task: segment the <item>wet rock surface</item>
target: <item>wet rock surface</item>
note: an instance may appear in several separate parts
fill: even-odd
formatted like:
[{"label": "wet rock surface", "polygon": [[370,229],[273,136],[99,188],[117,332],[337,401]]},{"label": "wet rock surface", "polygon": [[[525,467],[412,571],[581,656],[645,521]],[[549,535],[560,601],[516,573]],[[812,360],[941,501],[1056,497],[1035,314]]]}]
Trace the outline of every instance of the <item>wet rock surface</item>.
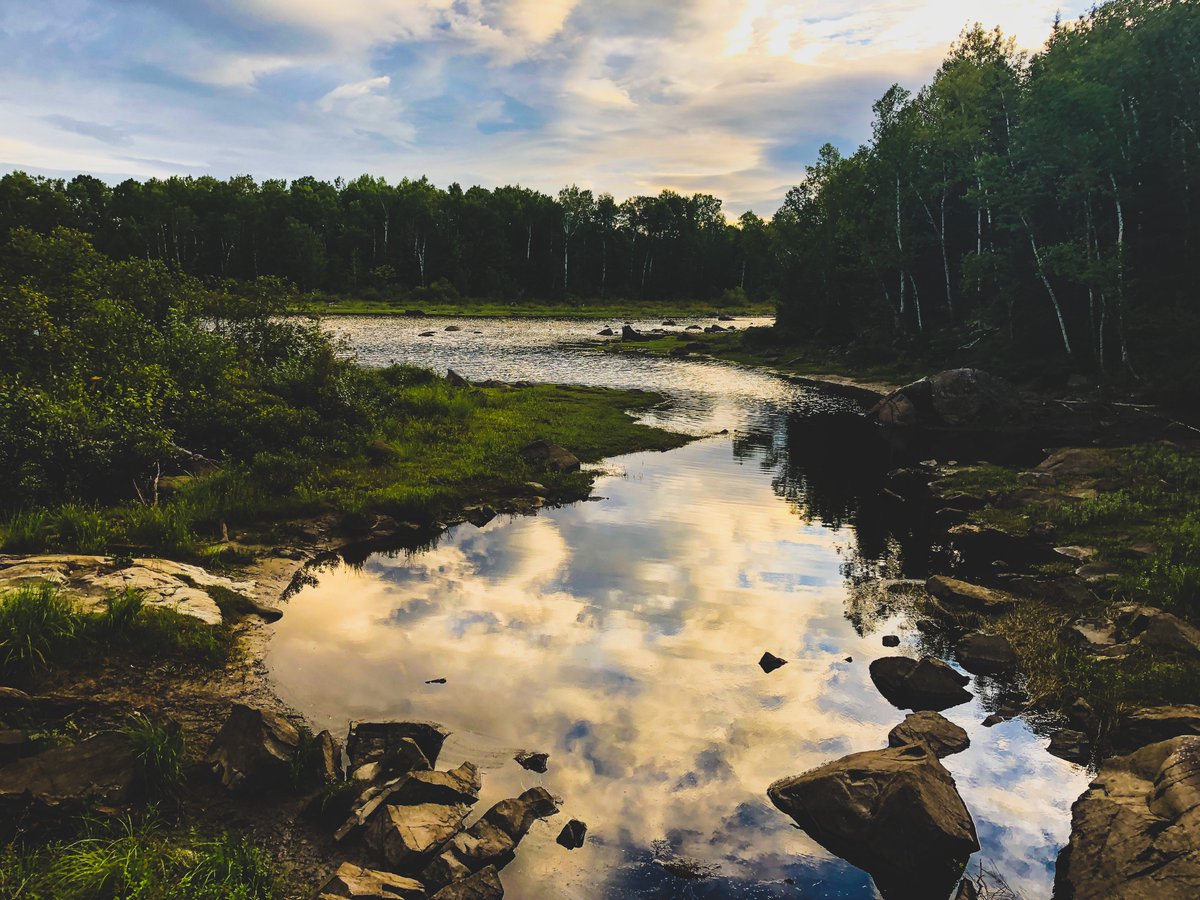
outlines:
[{"label": "wet rock surface", "polygon": [[767,789],[772,803],[825,848],[870,873],[886,898],[924,898],[948,894],[961,876],[968,856],[980,848],[973,822],[950,775],[927,746],[919,744],[855,753],[804,774],[779,780]]},{"label": "wet rock surface", "polygon": [[998,635],[975,632],[964,637],[956,646],[955,657],[960,666],[975,674],[992,674],[1013,671],[1017,666],[1019,661],[1016,653],[1007,638]]},{"label": "wet rock surface", "polygon": [[1180,900],[1200,896],[1200,737],[1188,736],[1152,744],[1126,756],[1113,758],[1104,764],[1086,792],[1073,804],[1071,840],[1058,859],[1055,883],[1055,900],[1088,900],[1101,897],[1116,900]]},{"label": "wet rock surface", "polygon": [[918,661],[907,657],[893,656],[874,660],[869,667],[870,676],[877,689],[890,703],[902,709],[939,711],[969,701],[972,695],[963,688],[970,680],[942,661],[927,657]]},{"label": "wet rock surface", "polygon": [[888,737],[889,746],[895,747],[916,743],[925,744],[939,759],[963,751],[970,746],[969,736],[965,730],[936,712],[930,711],[912,712],[899,724],[890,731]]}]

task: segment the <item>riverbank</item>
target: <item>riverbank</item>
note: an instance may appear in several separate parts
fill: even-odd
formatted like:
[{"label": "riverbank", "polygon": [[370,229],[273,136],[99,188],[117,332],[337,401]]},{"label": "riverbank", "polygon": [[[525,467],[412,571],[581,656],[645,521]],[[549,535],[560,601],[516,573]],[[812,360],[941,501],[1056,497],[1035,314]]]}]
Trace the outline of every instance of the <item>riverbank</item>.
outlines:
[{"label": "riverbank", "polygon": [[459,300],[443,302],[415,301],[392,302],[318,296],[306,298],[293,308],[296,313],[315,313],[322,316],[403,316],[438,318],[461,317],[496,318],[548,318],[577,319],[610,318],[616,326],[629,319],[670,319],[687,318],[714,319],[722,315],[775,316],[774,305],[767,303],[749,303],[733,307],[721,307],[712,303],[667,301],[655,303],[623,300],[533,301],[506,302],[491,300]]}]

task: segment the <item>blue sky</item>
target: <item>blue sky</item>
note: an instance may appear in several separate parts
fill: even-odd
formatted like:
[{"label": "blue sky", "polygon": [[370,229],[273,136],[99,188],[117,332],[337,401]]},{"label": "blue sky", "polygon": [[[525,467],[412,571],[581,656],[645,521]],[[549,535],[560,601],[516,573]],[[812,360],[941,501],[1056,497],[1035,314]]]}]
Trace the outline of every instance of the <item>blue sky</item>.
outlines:
[{"label": "blue sky", "polygon": [[1057,11],[1076,16],[1086,4],[1048,0],[901,0],[794,2],[771,0],[605,0],[0,0],[0,167],[54,175],[89,172],[110,181],[176,174],[348,177],[367,172],[395,179],[428,175],[436,184],[522,184],[551,192],[571,182],[623,197],[665,189],[712,192],[726,201],[726,211],[771,213],[824,141],[850,150],[869,135],[870,103],[894,81],[915,89],[932,75],[951,40],[971,21],[1001,26],[1027,48],[1040,46]]}]

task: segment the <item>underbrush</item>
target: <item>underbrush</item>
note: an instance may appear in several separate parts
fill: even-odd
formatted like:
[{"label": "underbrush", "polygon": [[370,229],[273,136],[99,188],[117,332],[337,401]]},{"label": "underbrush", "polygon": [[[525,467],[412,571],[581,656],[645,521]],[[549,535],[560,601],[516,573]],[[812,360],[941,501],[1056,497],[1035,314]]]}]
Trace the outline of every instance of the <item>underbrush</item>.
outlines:
[{"label": "underbrush", "polygon": [[127,818],[116,821],[88,820],[82,823],[77,839],[32,848],[13,843],[0,850],[0,896],[30,900],[151,900],[155,898],[177,898],[181,900],[272,900],[281,895],[278,877],[269,856],[242,837],[229,834],[203,835],[194,831],[177,832],[167,828],[151,814],[137,820]]},{"label": "underbrush", "polygon": [[235,650],[232,632],[225,626],[211,626],[171,610],[147,607],[141,594],[131,590],[109,595],[99,611],[84,611],[73,604],[55,584],[31,583],[0,594],[0,677],[24,679],[65,662],[75,662],[124,652],[138,659],[173,659],[190,664],[218,666],[227,662]]}]

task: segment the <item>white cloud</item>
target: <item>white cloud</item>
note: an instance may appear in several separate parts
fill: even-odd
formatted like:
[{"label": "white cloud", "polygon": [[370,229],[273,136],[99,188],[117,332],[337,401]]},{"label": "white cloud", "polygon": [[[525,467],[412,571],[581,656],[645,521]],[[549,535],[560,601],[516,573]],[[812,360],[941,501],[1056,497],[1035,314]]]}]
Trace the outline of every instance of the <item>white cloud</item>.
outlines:
[{"label": "white cloud", "polygon": [[330,111],[341,101],[352,101],[359,98],[371,96],[376,91],[387,88],[391,82],[390,76],[383,75],[356,82],[341,85],[325,94],[318,103],[319,108],[325,111]]}]

